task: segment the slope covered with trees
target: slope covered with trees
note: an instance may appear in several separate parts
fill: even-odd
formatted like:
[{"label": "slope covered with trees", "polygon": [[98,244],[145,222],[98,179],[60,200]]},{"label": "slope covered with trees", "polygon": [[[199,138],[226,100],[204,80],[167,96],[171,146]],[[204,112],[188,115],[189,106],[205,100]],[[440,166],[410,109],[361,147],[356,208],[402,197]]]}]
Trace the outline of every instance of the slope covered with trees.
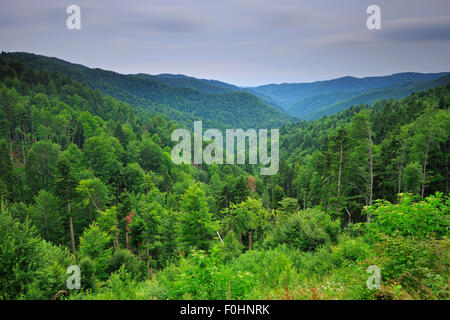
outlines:
[{"label": "slope covered with trees", "polygon": [[333,115],[354,105],[363,104],[372,104],[380,100],[399,99],[404,98],[412,93],[427,89],[444,85],[450,83],[450,76],[449,75],[430,81],[424,81],[414,82],[371,90],[359,92],[348,92],[350,93],[338,92],[325,95],[313,96],[297,102],[290,107],[288,112],[296,117],[307,120],[311,120],[318,119],[323,116]]},{"label": "slope covered with trees", "polygon": [[211,93],[228,93],[241,90],[239,87],[219,81],[215,80],[199,79],[183,75],[166,74],[152,75],[139,73],[132,76],[159,82],[160,82],[168,86],[173,87],[188,88],[192,88],[202,92]]},{"label": "slope covered with trees", "polygon": [[249,89],[252,93],[267,96],[276,104],[283,107],[287,113],[298,118],[308,120],[314,120],[326,115],[331,115],[339,112],[357,104],[371,104],[379,100],[392,98],[397,99],[404,98],[414,92],[446,84],[437,80],[449,74],[447,73],[435,73],[425,74],[408,72],[395,74],[389,76],[369,77],[362,78],[348,77],[310,83],[295,83],[275,84],[265,85]]},{"label": "slope covered with trees", "polygon": [[[176,165],[172,163],[170,134],[180,125],[164,116],[117,100],[55,71],[34,71],[18,61],[0,57],[0,287],[0,299],[11,299],[449,299],[448,276],[449,180],[450,84],[419,92],[401,100],[379,101],[372,106],[358,105],[333,116],[310,122],[293,123],[282,127],[280,145],[280,171],[274,176],[260,176],[256,165]],[[68,290],[66,268],[74,263],[81,268],[81,289]],[[382,277],[380,290],[367,288],[367,267],[378,265]]]},{"label": "slope covered with trees", "polygon": [[[165,85],[168,81],[149,79],[149,76],[124,75],[100,69],[92,69],[55,58],[51,58],[27,53],[3,53],[2,56],[7,59],[11,58],[19,60],[26,66],[32,69],[54,71],[69,76],[74,80],[85,84],[92,89],[97,89],[103,94],[109,95],[118,100],[132,104],[148,110],[155,111],[166,114],[172,118],[172,114],[182,114],[175,119],[180,120],[184,115],[186,119],[194,118],[203,120],[209,127],[220,128],[228,127],[245,128],[270,128],[277,127],[292,120],[292,118],[268,105],[250,93],[229,91],[220,93],[203,92],[193,88],[189,83],[187,87]],[[193,122],[182,121],[191,126]]]}]

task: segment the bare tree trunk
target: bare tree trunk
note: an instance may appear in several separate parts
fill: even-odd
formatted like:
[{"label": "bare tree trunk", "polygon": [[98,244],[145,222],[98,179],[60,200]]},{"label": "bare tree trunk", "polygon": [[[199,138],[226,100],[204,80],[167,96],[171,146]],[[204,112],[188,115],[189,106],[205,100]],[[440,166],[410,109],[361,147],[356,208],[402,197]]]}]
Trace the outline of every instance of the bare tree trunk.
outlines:
[{"label": "bare tree trunk", "polygon": [[371,135],[370,128],[368,129],[369,139],[369,168],[370,180],[369,199],[369,205],[371,206],[373,203],[373,185],[374,181],[373,168],[373,143]]},{"label": "bare tree trunk", "polygon": [[[446,189],[445,193],[449,193],[449,183],[448,166],[448,162],[446,162],[445,173]],[[444,144],[444,159],[447,159],[447,144]]]},{"label": "bare tree trunk", "polygon": [[403,169],[403,165],[405,153],[406,137],[404,138],[402,145],[402,150],[401,157],[399,165],[399,169],[398,184],[398,194],[401,193],[402,174]]},{"label": "bare tree trunk", "polygon": [[117,219],[114,220],[115,234],[115,249],[118,249],[119,247],[118,231],[117,226]]},{"label": "bare tree trunk", "polygon": [[10,155],[11,161],[13,161],[13,156],[12,145],[12,141],[11,134],[9,131],[8,136],[9,134],[8,139],[9,139]]},{"label": "bare tree trunk", "polygon": [[70,227],[71,239],[73,254],[76,262],[76,249],[74,235],[73,220],[72,222],[71,210],[70,201],[68,201],[68,209],[69,219]]},{"label": "bare tree trunk", "polygon": [[22,145],[23,159],[24,167],[26,164],[26,157],[24,143],[24,138],[22,137]]},{"label": "bare tree trunk", "polygon": [[249,250],[253,250],[253,230],[250,230],[249,233]]},{"label": "bare tree trunk", "polygon": [[146,253],[146,263],[148,272],[148,276],[151,281],[153,278],[153,270],[151,266],[150,265],[150,257],[148,244],[148,240],[147,238]]},{"label": "bare tree trunk", "polygon": [[[369,174],[370,178],[369,187],[369,205],[370,207],[373,203],[373,185],[374,181],[373,168],[373,142],[371,132],[370,125],[367,121],[367,127],[369,142]],[[370,223],[371,217],[369,214],[367,218],[368,223]]]},{"label": "bare tree trunk", "polygon": [[424,196],[425,185],[426,179],[427,161],[428,160],[429,146],[430,144],[429,139],[428,139],[426,147],[425,156],[424,160],[423,167],[421,186],[421,198],[425,197]]},{"label": "bare tree trunk", "polygon": [[336,213],[338,213],[340,205],[340,201],[341,185],[342,166],[343,154],[343,143],[341,140],[340,148],[339,167],[338,177],[337,194],[337,198]]},{"label": "bare tree trunk", "polygon": [[398,181],[398,185],[397,194],[401,193],[401,188],[402,178],[402,174],[403,166],[402,161],[399,165],[399,170]]}]

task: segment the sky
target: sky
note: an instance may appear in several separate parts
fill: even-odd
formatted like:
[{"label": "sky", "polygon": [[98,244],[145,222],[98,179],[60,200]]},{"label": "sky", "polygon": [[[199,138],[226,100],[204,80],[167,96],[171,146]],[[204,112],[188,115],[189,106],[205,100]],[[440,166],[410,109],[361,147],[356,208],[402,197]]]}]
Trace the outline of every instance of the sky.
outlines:
[{"label": "sky", "polygon": [[[439,72],[450,71],[450,0],[444,0],[241,0],[94,0],[0,0],[0,51],[22,51],[56,57],[72,62],[127,74],[132,73],[158,74],[163,73],[183,74],[206,79],[215,79],[241,86],[253,86],[272,83],[310,82],[348,76],[358,77],[384,75],[400,72]],[[67,7],[74,4],[81,8],[81,30],[70,30],[66,27]],[[368,5],[377,4],[381,10],[381,30],[369,30],[366,25]]]}]

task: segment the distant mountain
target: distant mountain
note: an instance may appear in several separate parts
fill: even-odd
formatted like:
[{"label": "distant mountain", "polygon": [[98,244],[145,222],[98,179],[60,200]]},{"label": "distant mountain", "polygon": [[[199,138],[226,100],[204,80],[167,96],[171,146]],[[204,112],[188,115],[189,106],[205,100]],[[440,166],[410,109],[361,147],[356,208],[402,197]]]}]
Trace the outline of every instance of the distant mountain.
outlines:
[{"label": "distant mountain", "polygon": [[247,88],[243,88],[216,80],[200,79],[180,74],[165,74],[153,75],[141,73],[126,75],[96,68],[92,69],[79,64],[74,64],[60,59],[25,53],[2,53],[2,57],[18,59],[30,68],[53,71],[64,74],[90,87],[117,99],[151,111],[165,114],[170,118],[191,127],[194,120],[203,120],[206,126],[220,128],[232,127],[237,128],[269,128],[278,127],[297,118],[305,120],[312,120],[328,115],[334,114],[358,104],[371,104],[378,100],[387,99],[401,99],[416,91],[424,90],[441,84],[438,79],[444,79],[449,73],[401,73],[385,76],[360,78],[348,77],[310,83],[295,83],[273,84]]},{"label": "distant mountain", "polygon": [[325,81],[321,81],[310,83],[296,83],[274,84],[267,85],[251,88],[247,88],[248,91],[264,95],[270,97],[277,105],[282,107],[289,114],[293,116],[308,120],[315,119],[323,115],[329,115],[338,112],[355,104],[365,103],[370,104],[377,100],[395,98],[403,98],[415,91],[429,88],[433,81],[449,74],[450,73],[430,73],[426,74],[418,73],[400,73],[387,76],[359,78],[351,77],[346,77]]},{"label": "distant mountain", "polygon": [[379,100],[400,99],[404,98],[415,92],[443,85],[450,83],[450,75],[447,75],[431,81],[424,81],[395,85],[390,87],[360,92],[344,93],[335,93],[307,98],[292,105],[289,113],[305,120],[314,120],[319,118],[337,113],[352,106],[360,104],[366,104],[370,105]]},{"label": "distant mountain", "polygon": [[215,80],[199,79],[179,74],[176,75],[172,74],[166,74],[152,75],[140,73],[139,74],[131,75],[138,78],[150,80],[159,82],[171,87],[184,88],[190,88],[195,89],[202,92],[209,93],[218,93],[222,94],[242,90],[238,87],[230,84]]},{"label": "distant mountain", "polygon": [[35,69],[53,71],[67,75],[76,81],[82,82],[91,88],[96,89],[119,100],[150,110],[167,114],[170,118],[175,117],[177,121],[181,118],[203,120],[207,126],[221,128],[229,127],[236,128],[269,128],[278,127],[294,119],[267,104],[257,97],[248,92],[231,90],[232,86],[216,81],[203,80],[177,75],[164,75],[154,76],[142,74],[138,75],[125,75],[96,68],[92,69],[78,64],[74,64],[60,59],[27,53],[2,53],[1,57],[19,59],[25,66]]}]

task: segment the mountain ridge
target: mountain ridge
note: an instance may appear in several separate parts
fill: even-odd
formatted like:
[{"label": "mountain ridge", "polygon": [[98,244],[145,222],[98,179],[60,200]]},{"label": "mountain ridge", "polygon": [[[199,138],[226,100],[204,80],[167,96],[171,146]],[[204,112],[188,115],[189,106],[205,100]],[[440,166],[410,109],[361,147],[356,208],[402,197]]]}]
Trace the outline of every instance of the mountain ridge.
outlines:
[{"label": "mountain ridge", "polygon": [[28,67],[59,72],[117,99],[145,109],[163,114],[190,127],[194,119],[203,120],[210,127],[226,128],[230,126],[246,128],[277,127],[296,119],[313,120],[326,115],[331,115],[357,104],[370,104],[378,100],[395,98],[396,99],[404,98],[413,92],[423,90],[439,84],[432,82],[450,74],[449,72],[432,73],[404,72],[383,76],[358,77],[350,76],[312,82],[271,84],[254,87],[241,87],[214,79],[201,79],[186,75],[165,73],[154,75],[145,73],[129,74],[121,74],[114,71],[88,67],[83,65],[69,62],[58,58],[20,52],[2,53],[2,56],[19,59]]},{"label": "mountain ridge", "polygon": [[295,119],[270,106],[255,96],[245,91],[218,93],[209,93],[186,87],[172,87],[160,82],[140,78],[133,75],[126,75],[98,68],[91,68],[74,64],[57,58],[52,58],[34,54],[14,52],[16,53],[2,53],[3,58],[10,58],[19,60],[26,66],[34,69],[41,70],[55,71],[67,75],[76,81],[86,84],[90,88],[99,90],[103,94],[109,95],[119,100],[147,109],[155,109],[154,103],[159,105],[158,111],[164,113],[175,114],[179,117],[193,118],[204,121],[209,126],[220,128],[232,127],[245,128],[271,128],[280,126]]}]

